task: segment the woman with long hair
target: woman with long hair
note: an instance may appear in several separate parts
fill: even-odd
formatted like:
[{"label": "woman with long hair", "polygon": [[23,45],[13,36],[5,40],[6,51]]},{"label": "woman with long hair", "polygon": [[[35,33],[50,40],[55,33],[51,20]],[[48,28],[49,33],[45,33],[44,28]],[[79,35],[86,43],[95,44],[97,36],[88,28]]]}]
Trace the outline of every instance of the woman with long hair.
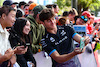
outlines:
[{"label": "woman with long hair", "polygon": [[31,44],[30,46],[31,42],[30,35],[29,36],[30,27],[30,23],[27,19],[23,18],[19,18],[17,19],[16,19],[15,23],[11,30],[10,29],[10,34],[9,38],[11,45],[12,49],[13,48],[17,46],[21,46],[28,47],[27,52],[24,54],[16,55],[17,57],[17,61],[20,66],[21,67],[28,67],[28,66],[27,62],[30,61],[32,62],[30,63],[36,66],[36,63],[34,58],[33,57],[31,49]]}]

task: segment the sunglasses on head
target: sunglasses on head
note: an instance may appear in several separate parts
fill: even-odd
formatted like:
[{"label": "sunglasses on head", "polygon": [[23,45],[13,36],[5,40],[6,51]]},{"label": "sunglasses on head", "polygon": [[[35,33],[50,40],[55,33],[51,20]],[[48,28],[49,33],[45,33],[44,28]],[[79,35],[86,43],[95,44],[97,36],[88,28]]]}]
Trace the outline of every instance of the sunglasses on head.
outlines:
[{"label": "sunglasses on head", "polygon": [[81,16],[81,18],[84,22],[85,20],[85,24],[88,20],[89,19],[85,16]]}]

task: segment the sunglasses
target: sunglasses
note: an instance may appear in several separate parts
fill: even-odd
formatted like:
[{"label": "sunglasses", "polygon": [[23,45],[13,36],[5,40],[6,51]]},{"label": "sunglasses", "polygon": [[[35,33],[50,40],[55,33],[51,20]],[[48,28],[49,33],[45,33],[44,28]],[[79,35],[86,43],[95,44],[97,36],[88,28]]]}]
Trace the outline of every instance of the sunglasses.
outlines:
[{"label": "sunglasses", "polygon": [[89,19],[85,16],[82,16],[80,17],[84,22],[85,20],[85,24],[88,20]]},{"label": "sunglasses", "polygon": [[100,28],[97,30],[100,31]]}]

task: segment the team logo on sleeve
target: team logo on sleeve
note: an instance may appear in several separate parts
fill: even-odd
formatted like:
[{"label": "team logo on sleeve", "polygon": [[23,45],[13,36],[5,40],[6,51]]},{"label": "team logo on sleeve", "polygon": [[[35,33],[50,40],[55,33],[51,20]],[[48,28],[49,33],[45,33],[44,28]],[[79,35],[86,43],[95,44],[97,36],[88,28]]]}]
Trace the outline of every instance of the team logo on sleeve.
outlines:
[{"label": "team logo on sleeve", "polygon": [[56,40],[52,37],[50,37],[50,41],[53,42]]},{"label": "team logo on sleeve", "polygon": [[43,48],[47,46],[46,42],[45,44],[45,39],[41,39],[41,43]]},{"label": "team logo on sleeve", "polygon": [[62,30],[61,34],[63,37],[66,33],[64,30]]}]

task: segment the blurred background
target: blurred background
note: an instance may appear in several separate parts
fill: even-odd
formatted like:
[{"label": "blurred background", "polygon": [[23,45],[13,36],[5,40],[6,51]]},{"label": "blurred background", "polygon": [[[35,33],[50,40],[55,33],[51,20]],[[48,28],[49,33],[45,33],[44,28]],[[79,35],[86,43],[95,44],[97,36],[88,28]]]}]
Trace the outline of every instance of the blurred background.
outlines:
[{"label": "blurred background", "polygon": [[[59,14],[58,12],[59,15],[63,13],[62,12],[66,10],[67,11],[69,11],[72,7],[77,9],[77,10],[80,16],[82,12],[87,10],[91,12],[95,13],[96,18],[97,17],[100,17],[100,0],[11,0],[14,2],[18,2],[19,3],[21,1],[30,2],[28,1],[33,1],[38,4],[45,5],[55,3],[57,3],[60,9]],[[6,1],[4,0],[0,0],[0,6],[2,6],[3,1]]]}]

